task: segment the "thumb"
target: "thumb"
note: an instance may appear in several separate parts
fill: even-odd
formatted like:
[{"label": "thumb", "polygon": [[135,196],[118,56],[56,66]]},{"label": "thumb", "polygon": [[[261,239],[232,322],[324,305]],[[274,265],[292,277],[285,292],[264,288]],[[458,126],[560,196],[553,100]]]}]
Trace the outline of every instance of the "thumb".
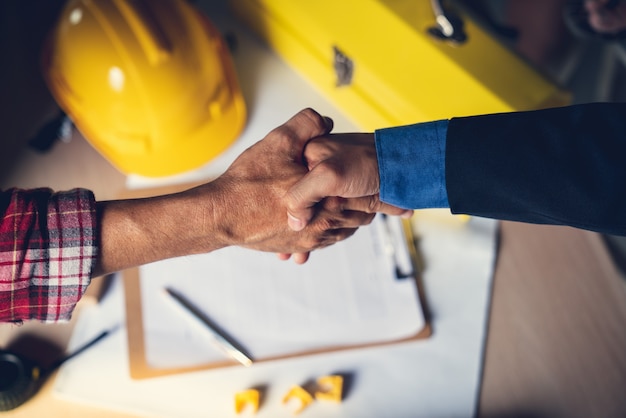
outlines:
[{"label": "thumb", "polygon": [[324,198],[330,196],[339,196],[342,192],[336,189],[336,184],[335,177],[325,164],[321,163],[313,168],[289,189],[284,198],[287,207],[288,217],[288,224],[290,228],[296,231],[300,231],[307,225],[314,215],[314,206]]},{"label": "thumb", "polygon": [[291,229],[295,231],[299,231],[305,228],[313,216],[314,212],[313,207],[324,197],[317,194],[313,194],[311,189],[308,189],[308,180],[304,178],[294,185],[287,193],[285,197],[287,206],[288,224]]}]

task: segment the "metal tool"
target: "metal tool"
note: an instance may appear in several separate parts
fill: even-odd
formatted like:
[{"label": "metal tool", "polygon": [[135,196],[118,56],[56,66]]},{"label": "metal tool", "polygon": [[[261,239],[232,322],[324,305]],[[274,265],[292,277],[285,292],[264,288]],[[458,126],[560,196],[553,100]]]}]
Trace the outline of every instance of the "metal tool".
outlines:
[{"label": "metal tool", "polygon": [[442,3],[442,0],[431,0],[431,4],[437,25],[432,27],[428,28],[428,32],[433,38],[450,42],[456,45],[460,45],[467,41],[467,35],[464,30],[464,21],[450,11],[445,9]]},{"label": "metal tool", "polygon": [[103,332],[93,339],[72,353],[56,361],[50,366],[45,368],[24,356],[14,352],[5,350],[0,350],[0,411],[8,411],[16,408],[26,402],[34,395],[49,376],[65,362],[81,353],[91,347],[111,333],[114,330],[108,330]]}]

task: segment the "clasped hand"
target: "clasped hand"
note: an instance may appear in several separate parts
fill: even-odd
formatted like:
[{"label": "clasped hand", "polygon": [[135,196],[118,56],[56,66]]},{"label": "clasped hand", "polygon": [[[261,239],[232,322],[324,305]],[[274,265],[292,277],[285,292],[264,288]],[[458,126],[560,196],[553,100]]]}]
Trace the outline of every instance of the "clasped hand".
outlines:
[{"label": "clasped hand", "polygon": [[329,135],[333,122],[310,109],[305,109],[271,132],[267,136],[240,155],[222,176],[201,188],[210,187],[216,198],[226,204],[212,205],[211,219],[223,225],[220,238],[224,245],[236,245],[253,249],[278,253],[281,259],[293,258],[296,263],[306,263],[310,251],[328,246],[352,235],[360,225],[370,224],[377,211],[395,215],[405,215],[411,212],[384,204],[378,198],[379,180],[373,134]]},{"label": "clasped hand", "polygon": [[310,251],[325,247],[352,235],[359,226],[370,223],[377,211],[398,215],[411,213],[381,203],[378,198],[379,181],[373,134],[329,135],[333,122],[310,109],[305,109],[268,134],[265,138],[243,152],[223,174],[213,181],[181,192],[141,199],[127,199],[98,202],[99,252],[92,276],[102,275],[127,268],[169,258],[210,252],[229,246],[239,246],[278,254],[281,259],[293,258],[298,264],[307,261]]}]

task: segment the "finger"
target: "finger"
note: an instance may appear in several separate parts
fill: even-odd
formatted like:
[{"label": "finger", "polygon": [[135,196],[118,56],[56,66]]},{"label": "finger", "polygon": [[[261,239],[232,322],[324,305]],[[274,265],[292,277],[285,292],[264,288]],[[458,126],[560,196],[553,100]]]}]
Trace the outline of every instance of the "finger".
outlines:
[{"label": "finger", "polygon": [[284,198],[288,214],[288,223],[291,229],[298,231],[302,230],[309,222],[314,214],[313,207],[325,197],[341,195],[335,173],[326,165],[322,163],[312,169],[290,188]]},{"label": "finger", "polygon": [[347,210],[343,207],[343,203],[330,203],[334,201],[345,201],[345,199],[339,198],[330,198],[324,201],[323,209],[316,213],[314,220],[310,222],[311,228],[320,228],[324,230],[351,228],[355,229],[361,226],[370,224],[375,216],[375,212],[371,212]]},{"label": "finger", "polygon": [[[358,229],[358,227],[347,227],[343,228],[331,229],[325,231],[322,239],[315,244],[315,250],[319,250],[328,247],[348,238],[354,234]],[[306,254],[306,258],[308,261],[310,251],[305,253],[296,253],[292,254],[296,263],[300,264],[304,262],[304,254]]]},{"label": "finger", "polygon": [[347,227],[345,228],[335,229],[331,231],[329,231],[333,237],[334,243],[344,240],[348,238],[354,234],[358,229],[357,227],[351,228]]},{"label": "finger", "polygon": [[277,129],[288,132],[289,137],[292,142],[293,158],[298,161],[302,161],[302,155],[304,147],[310,139],[329,133],[333,126],[332,119],[322,116],[314,110],[310,108],[306,108],[299,112],[287,121],[287,122]]},{"label": "finger", "polygon": [[356,230],[358,227],[370,224],[374,218],[376,214],[358,211],[343,211],[343,220],[341,224],[342,229],[348,228]]},{"label": "finger", "polygon": [[288,260],[291,256],[291,254],[289,253],[276,253],[277,257],[281,260],[284,261]]},{"label": "finger", "polygon": [[306,253],[297,253],[293,254],[293,259],[296,264],[303,264],[307,262],[309,258],[310,253],[308,252],[304,252]]},{"label": "finger", "polygon": [[382,213],[393,216],[399,216],[409,218],[413,215],[414,211],[411,209],[400,208],[380,201],[378,195],[371,196],[368,196],[356,198],[344,199],[342,205],[344,210],[360,211],[370,213]]}]

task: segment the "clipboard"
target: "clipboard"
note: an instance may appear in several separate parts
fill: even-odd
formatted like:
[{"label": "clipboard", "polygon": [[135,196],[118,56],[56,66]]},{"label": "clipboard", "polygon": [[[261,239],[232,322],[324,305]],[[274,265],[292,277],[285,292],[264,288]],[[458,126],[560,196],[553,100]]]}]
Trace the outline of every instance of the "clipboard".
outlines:
[{"label": "clipboard", "polygon": [[[148,288],[155,285],[152,277],[147,277],[140,266],[122,272],[125,291],[125,301],[130,378],[138,380],[196,371],[237,366],[242,367],[239,363],[226,357],[197,362],[189,365],[173,364],[156,364],[150,359],[151,319],[156,311],[145,308],[150,304],[154,304],[154,292],[150,293]],[[368,341],[350,342],[337,344],[330,342],[321,346],[302,347],[273,354],[256,355],[253,347],[248,347],[254,356],[254,363],[259,363],[319,354],[395,344],[423,339],[428,337],[432,334],[431,323],[421,277],[421,264],[415,238],[410,220],[401,220],[393,217],[399,222],[400,233],[407,250],[405,261],[394,260],[394,279],[404,287],[412,289],[416,312],[421,316],[419,326],[409,333],[395,337],[373,338]],[[143,195],[150,196],[182,190],[180,187],[142,191]],[[341,245],[350,248],[359,242],[356,235],[329,248],[328,252]],[[250,253],[272,257],[272,268],[294,263],[277,260],[272,254],[254,252]],[[160,265],[166,261],[151,264],[151,268],[163,270]],[[177,260],[172,262],[192,262],[188,260]],[[216,255],[225,250],[219,250],[212,253]],[[305,268],[310,262],[297,268]],[[311,254],[313,259],[316,255],[317,251]],[[263,282],[263,276],[256,279]],[[165,339],[171,342],[174,337]],[[360,228],[358,232],[370,226]],[[202,264],[205,260],[196,260]],[[407,272],[407,265],[411,271]]]}]

